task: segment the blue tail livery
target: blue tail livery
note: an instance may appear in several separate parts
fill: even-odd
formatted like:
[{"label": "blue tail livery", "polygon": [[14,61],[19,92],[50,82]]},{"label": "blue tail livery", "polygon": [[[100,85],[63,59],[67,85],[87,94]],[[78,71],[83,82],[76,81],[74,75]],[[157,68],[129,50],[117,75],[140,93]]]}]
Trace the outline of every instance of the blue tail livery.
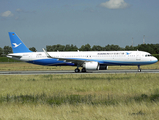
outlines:
[{"label": "blue tail livery", "polygon": [[9,35],[10,39],[13,52],[14,53],[20,53],[29,52],[33,52],[31,51],[30,51],[20,39],[16,34],[15,32],[9,32]]}]

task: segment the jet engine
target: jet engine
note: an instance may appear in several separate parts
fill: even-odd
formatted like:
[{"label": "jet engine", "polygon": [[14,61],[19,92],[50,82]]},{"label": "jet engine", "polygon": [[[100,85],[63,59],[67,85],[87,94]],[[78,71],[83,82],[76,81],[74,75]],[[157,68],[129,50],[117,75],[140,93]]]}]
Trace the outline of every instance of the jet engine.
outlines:
[{"label": "jet engine", "polygon": [[83,64],[83,68],[85,68],[87,70],[98,70],[99,64],[98,66],[98,62],[86,62]]},{"label": "jet engine", "polygon": [[83,68],[85,68],[87,70],[107,70],[108,68],[108,66],[104,64],[100,64],[97,62],[86,62],[83,64]]}]

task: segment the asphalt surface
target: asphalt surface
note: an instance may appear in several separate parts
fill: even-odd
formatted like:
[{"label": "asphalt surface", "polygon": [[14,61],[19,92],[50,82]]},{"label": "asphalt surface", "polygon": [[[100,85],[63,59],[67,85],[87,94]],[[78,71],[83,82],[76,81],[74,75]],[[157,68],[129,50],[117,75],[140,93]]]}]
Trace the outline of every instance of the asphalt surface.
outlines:
[{"label": "asphalt surface", "polygon": [[79,72],[80,73],[76,73],[72,70],[61,70],[59,71],[0,71],[0,75],[38,75],[45,74],[43,75],[50,74],[112,74],[127,73],[159,73],[159,70],[143,70],[140,72],[139,72],[136,70],[107,70],[93,71],[89,71],[85,73]]}]

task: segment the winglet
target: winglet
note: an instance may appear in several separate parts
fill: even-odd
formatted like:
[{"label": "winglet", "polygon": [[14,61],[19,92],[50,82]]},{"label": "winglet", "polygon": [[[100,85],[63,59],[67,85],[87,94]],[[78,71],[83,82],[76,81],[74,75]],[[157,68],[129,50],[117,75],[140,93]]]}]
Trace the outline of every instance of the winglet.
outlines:
[{"label": "winglet", "polygon": [[47,57],[50,58],[52,58],[46,51],[43,47],[42,49]]}]

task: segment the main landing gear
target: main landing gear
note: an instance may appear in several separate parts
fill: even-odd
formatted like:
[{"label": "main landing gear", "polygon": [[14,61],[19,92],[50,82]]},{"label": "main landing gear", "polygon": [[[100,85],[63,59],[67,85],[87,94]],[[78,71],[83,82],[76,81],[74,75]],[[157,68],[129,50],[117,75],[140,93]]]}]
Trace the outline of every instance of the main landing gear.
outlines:
[{"label": "main landing gear", "polygon": [[[80,71],[79,67],[78,69],[77,67],[74,71],[77,73],[79,73]],[[86,69],[84,68],[82,68],[81,72],[87,72],[86,71]]]},{"label": "main landing gear", "polygon": [[83,67],[81,72],[86,72],[86,69],[84,68]]},{"label": "main landing gear", "polygon": [[77,68],[75,70],[76,73],[80,72],[80,70],[81,69]]},{"label": "main landing gear", "polygon": [[141,72],[140,65],[138,65],[138,72]]}]

